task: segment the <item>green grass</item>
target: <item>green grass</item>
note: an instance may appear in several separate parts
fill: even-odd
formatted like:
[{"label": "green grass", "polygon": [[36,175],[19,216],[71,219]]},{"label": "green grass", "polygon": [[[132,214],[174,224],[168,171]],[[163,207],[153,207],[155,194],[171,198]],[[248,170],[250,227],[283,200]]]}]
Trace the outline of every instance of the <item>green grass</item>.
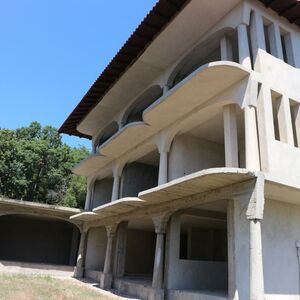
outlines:
[{"label": "green grass", "polygon": [[75,282],[70,279],[59,279],[48,276],[38,276],[18,274],[0,274],[0,299],[3,300],[84,300],[93,300],[95,299],[100,300],[117,299],[117,297],[104,295],[99,288],[99,291]]}]

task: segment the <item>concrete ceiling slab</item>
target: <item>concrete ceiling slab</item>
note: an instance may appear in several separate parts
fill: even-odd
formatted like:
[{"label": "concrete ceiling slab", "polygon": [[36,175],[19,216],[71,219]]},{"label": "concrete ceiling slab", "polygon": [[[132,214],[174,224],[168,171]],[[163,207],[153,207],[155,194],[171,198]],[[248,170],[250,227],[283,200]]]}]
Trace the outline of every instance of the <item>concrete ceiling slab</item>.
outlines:
[{"label": "concrete ceiling slab", "polygon": [[245,169],[233,168],[211,168],[194,173],[172,181],[170,182],[139,193],[139,198],[146,201],[146,205],[151,205],[156,203],[160,203],[191,196],[200,193],[224,187],[229,185],[246,181],[250,179],[255,178],[255,174]]}]

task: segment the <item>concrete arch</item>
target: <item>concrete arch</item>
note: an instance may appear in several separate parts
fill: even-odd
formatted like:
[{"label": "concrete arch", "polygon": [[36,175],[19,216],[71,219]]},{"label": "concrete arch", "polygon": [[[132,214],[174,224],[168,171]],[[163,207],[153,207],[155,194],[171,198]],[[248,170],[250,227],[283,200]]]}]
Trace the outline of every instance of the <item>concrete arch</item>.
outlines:
[{"label": "concrete arch", "polygon": [[138,97],[127,109],[124,113],[121,119],[121,126],[124,126],[130,123],[135,122],[143,121],[143,111],[153,103],[160,97],[161,97],[163,93],[163,89],[158,85],[154,85],[149,88]]},{"label": "concrete arch", "polygon": [[95,153],[99,147],[106,141],[111,137],[119,130],[119,126],[117,122],[115,121],[114,121],[109,124],[99,133],[94,142],[94,147]]},{"label": "concrete arch", "polygon": [[9,211],[5,212],[1,212],[0,215],[0,219],[2,216],[13,215],[30,216],[34,217],[38,217],[47,218],[60,221],[65,221],[63,222],[69,223],[73,225],[81,232],[82,230],[82,226],[75,221],[71,220],[72,219],[67,219],[63,217],[57,216],[50,216],[47,214],[37,213],[39,214],[24,212],[16,212]]},{"label": "concrete arch", "polygon": [[0,237],[1,241],[0,254],[0,260],[16,261],[60,265],[69,265],[74,266],[76,263],[76,258],[80,235],[80,231],[77,225],[65,219],[61,218],[46,216],[38,216],[33,214],[23,213],[12,213],[8,212],[0,216]]},{"label": "concrete arch", "polygon": [[182,58],[179,62],[171,71],[167,81],[167,86],[170,88],[174,87],[175,85],[185,78],[194,71],[200,67],[208,63],[221,60],[220,41],[222,37],[226,36],[233,37],[235,33],[233,28],[224,28],[217,31],[213,34],[207,39],[201,42],[196,46],[186,55]]}]

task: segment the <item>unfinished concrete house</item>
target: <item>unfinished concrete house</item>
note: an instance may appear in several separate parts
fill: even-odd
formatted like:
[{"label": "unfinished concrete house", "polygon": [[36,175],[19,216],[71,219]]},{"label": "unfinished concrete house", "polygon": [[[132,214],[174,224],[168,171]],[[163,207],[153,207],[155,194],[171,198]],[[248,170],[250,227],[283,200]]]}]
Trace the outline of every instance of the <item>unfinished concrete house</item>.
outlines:
[{"label": "unfinished concrete house", "polygon": [[88,182],[85,211],[72,215],[71,220],[81,223],[81,234],[75,276],[94,278],[105,289],[113,288],[142,299],[257,300],[299,300],[300,231],[300,2],[296,0],[222,0],[160,0],[98,78],[62,126],[60,132],[91,139],[93,153],[73,169],[74,174],[87,176]]}]

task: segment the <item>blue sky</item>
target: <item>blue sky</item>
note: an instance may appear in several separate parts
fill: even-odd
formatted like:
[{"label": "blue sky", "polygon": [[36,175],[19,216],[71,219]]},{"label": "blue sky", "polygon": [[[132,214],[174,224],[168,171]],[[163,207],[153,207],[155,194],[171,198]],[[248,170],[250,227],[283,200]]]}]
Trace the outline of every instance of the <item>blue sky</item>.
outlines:
[{"label": "blue sky", "polygon": [[[13,129],[22,126],[26,126],[32,121],[38,121],[43,125],[60,126],[104,68],[109,62],[154,4],[157,0],[32,0],[0,0],[0,126],[0,127]],[[64,135],[63,140],[71,146],[85,145],[90,147],[90,142],[84,139],[74,138]]]}]

